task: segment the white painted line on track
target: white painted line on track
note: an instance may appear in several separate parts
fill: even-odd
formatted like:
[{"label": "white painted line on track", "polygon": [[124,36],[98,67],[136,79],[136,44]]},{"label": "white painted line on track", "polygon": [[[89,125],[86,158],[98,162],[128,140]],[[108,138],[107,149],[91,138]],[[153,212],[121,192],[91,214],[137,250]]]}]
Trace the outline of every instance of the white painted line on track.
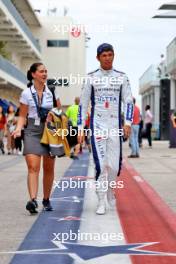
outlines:
[{"label": "white painted line on track", "polygon": [[[85,190],[84,207],[83,213],[81,218],[86,219],[86,221],[81,222],[80,233],[97,233],[101,234],[105,233],[112,234],[117,234],[122,235],[122,240],[119,239],[115,241],[113,240],[104,241],[90,240],[78,240],[78,243],[85,245],[94,246],[98,246],[102,247],[105,246],[126,245],[125,239],[123,236],[123,232],[118,215],[117,214],[116,208],[112,209],[107,209],[106,215],[96,215],[97,198],[96,196],[95,189],[90,188]],[[105,264],[109,263],[114,264],[118,263],[123,264],[131,264],[130,256],[123,254],[109,254],[111,255],[102,256],[97,258],[91,259],[86,261],[87,264],[94,264],[98,262],[100,264]],[[90,177],[94,176],[94,165],[91,159],[90,160],[88,174]],[[76,264],[80,264],[79,260],[75,260],[74,263]],[[93,181],[92,179],[88,179],[89,181]]]},{"label": "white painted line on track", "polygon": [[138,176],[133,176],[133,178],[134,178],[136,182],[144,182],[144,181],[141,177],[137,175]]}]

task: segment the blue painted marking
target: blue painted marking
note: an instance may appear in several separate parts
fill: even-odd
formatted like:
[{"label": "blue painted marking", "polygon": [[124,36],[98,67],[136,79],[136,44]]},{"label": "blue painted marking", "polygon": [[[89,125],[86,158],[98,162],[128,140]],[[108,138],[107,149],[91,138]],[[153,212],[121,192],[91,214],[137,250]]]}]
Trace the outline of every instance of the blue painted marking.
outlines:
[{"label": "blue painted marking", "polygon": [[[62,221],[60,222],[51,220],[51,217],[66,217],[72,215],[79,217],[81,216],[83,209],[83,202],[84,194],[85,190],[83,188],[67,189],[63,191],[60,189],[56,188],[51,198],[60,198],[72,196],[76,196],[80,198],[81,201],[79,203],[75,202],[64,202],[53,199],[52,203],[55,210],[52,212],[42,212],[39,216],[29,232],[20,246],[19,251],[27,250],[35,250],[46,249],[50,248],[54,249],[56,248],[52,241],[56,237],[54,237],[53,233],[69,233],[70,229],[71,231],[77,234],[80,226],[80,221]],[[37,252],[30,254],[16,254],[13,258],[10,264],[32,264],[36,263],[49,264],[54,264],[58,263],[69,264],[73,263],[73,259],[69,255],[65,254],[56,255],[52,254],[38,254]],[[88,164],[88,155],[89,154],[85,153],[81,155],[79,160],[74,161],[70,167],[71,168],[75,166],[78,170],[70,171],[66,171],[63,177],[76,176],[87,176]],[[81,167],[82,163],[86,165],[85,167]]]},{"label": "blue painted marking", "polygon": [[[176,254],[175,253],[163,252],[142,249],[143,247],[150,246],[154,244],[159,244],[155,242],[147,243],[137,243],[124,245],[104,246],[96,246],[86,245],[75,243],[62,243],[55,241],[55,247],[46,249],[42,248],[37,250],[37,251],[30,250],[24,251],[19,251],[15,254],[20,254],[21,256],[25,256],[26,258],[29,256],[34,256],[36,260],[39,255],[41,258],[40,260],[45,257],[49,262],[50,263],[55,263],[53,262],[52,261],[55,256],[58,262],[54,262],[56,263],[60,263],[64,264],[67,263],[71,263],[69,262],[60,262],[60,257],[63,257],[67,255],[73,260],[80,259],[82,259],[82,263],[86,263],[87,260],[97,259],[95,258],[107,256],[111,254],[132,255],[137,255],[166,256],[175,256]],[[25,262],[20,262],[20,264],[23,263],[27,263]],[[34,263],[38,263],[40,262],[36,262]]]},{"label": "blue painted marking", "polygon": [[112,254],[121,254],[140,255],[159,255],[162,253],[151,251],[143,250],[138,247],[142,247],[146,246],[147,243],[137,243],[124,245],[106,246],[101,246],[103,247],[98,246],[94,246],[75,244],[64,244],[63,242],[63,245],[68,249],[64,250],[67,251],[69,253],[74,253],[84,260],[88,260],[93,259],[99,257],[106,256]]}]

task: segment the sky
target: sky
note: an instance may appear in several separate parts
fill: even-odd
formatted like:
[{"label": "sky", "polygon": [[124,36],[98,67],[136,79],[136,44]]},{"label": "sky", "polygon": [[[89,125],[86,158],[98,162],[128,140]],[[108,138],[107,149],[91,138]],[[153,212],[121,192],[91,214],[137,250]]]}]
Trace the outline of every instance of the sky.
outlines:
[{"label": "sky", "polygon": [[[99,65],[96,59],[96,50],[98,45],[105,42],[111,43],[114,47],[115,53],[114,67],[118,70],[125,72],[129,77],[133,93],[137,100],[141,100],[138,94],[139,88],[139,79],[146,69],[152,64],[158,64],[160,61],[160,54],[166,54],[166,49],[168,45],[176,36],[176,19],[152,19],[153,16],[164,11],[158,11],[158,9],[162,4],[172,2],[167,0],[95,0],[43,0],[41,1],[31,0],[30,1],[35,8],[41,9],[41,15],[45,15],[48,9],[57,8],[57,16],[63,15],[64,6],[68,11],[68,15],[73,18],[75,23],[85,24],[88,32],[88,36],[91,38],[87,45],[86,53],[87,59],[87,72],[97,69]],[[102,25],[106,29],[102,31]]]}]

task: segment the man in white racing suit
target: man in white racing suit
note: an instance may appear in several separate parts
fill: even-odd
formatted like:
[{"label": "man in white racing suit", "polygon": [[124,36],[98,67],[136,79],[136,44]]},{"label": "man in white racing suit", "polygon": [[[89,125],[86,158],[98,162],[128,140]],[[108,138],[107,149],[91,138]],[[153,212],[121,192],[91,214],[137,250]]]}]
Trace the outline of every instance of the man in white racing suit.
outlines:
[{"label": "man in white racing suit", "polygon": [[[84,126],[89,103],[91,100],[91,138],[92,150],[96,172],[96,181],[100,184],[96,184],[96,191],[98,198],[98,205],[96,213],[99,214],[105,214],[106,210],[106,194],[110,204],[114,199],[114,192],[110,185],[111,181],[116,181],[116,178],[120,173],[122,158],[122,135],[126,138],[128,138],[130,134],[133,114],[133,99],[128,78],[123,72],[118,71],[113,68],[114,52],[112,45],[103,42],[97,49],[97,58],[100,63],[100,68],[88,74],[82,89],[78,117],[78,127],[79,131],[78,140],[81,144],[82,138],[81,132]],[[122,131],[122,115],[121,110],[122,104],[123,102],[124,118],[124,125]],[[108,182],[108,190],[107,188],[107,184],[104,184]]]}]

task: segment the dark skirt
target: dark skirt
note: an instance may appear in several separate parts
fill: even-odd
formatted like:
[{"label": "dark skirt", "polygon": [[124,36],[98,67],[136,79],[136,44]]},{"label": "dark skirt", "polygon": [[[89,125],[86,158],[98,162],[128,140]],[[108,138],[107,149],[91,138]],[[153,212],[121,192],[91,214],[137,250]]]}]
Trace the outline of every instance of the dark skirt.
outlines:
[{"label": "dark skirt", "polygon": [[44,122],[40,122],[40,125],[38,126],[34,125],[35,121],[36,120],[32,118],[28,118],[27,125],[27,126],[24,130],[24,146],[23,155],[32,154],[38,155],[41,156],[48,156],[49,154],[49,147],[40,143],[43,133],[45,124]]}]

